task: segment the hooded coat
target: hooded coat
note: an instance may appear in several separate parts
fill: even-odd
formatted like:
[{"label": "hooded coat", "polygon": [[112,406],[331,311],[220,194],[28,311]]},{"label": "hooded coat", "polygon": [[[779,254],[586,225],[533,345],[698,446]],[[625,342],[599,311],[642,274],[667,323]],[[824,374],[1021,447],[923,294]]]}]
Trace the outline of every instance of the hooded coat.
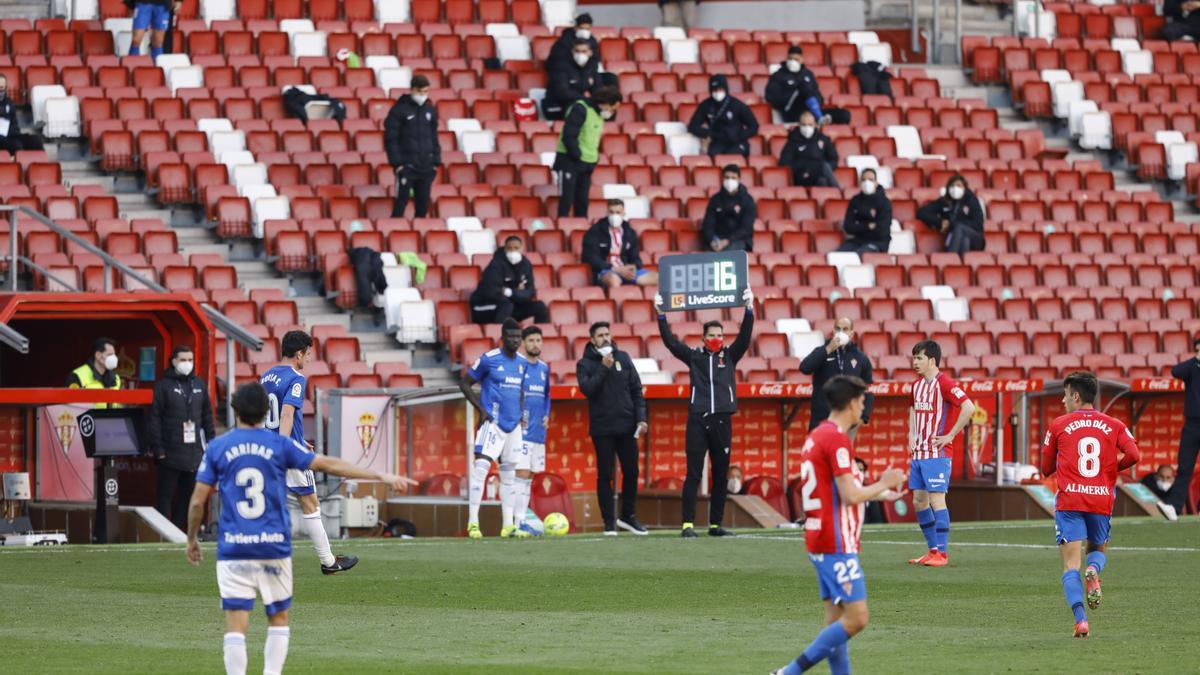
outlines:
[{"label": "hooded coat", "polygon": [[710,156],[720,154],[749,154],[749,146],[747,141],[758,133],[759,127],[758,121],[749,107],[730,93],[727,80],[724,75],[719,74],[711,76],[709,85],[710,91],[720,89],[726,92],[725,100],[718,102],[710,96],[699,105],[688,124],[688,131],[696,137],[709,139],[708,153]]},{"label": "hooded coat", "polygon": [[593,344],[589,342],[586,346],[583,356],[577,363],[576,375],[580,390],[588,401],[590,435],[622,435],[633,434],[638,424],[647,421],[646,406],[640,378],[629,355],[620,351],[614,342],[612,356],[615,362],[611,368],[603,366],[602,357]]},{"label": "hooded coat", "polygon": [[[532,266],[528,258],[523,256],[520,262],[514,265],[508,261],[505,249],[501,248],[494,253],[493,259],[484,270],[479,285],[470,298],[471,307],[478,309],[485,306],[492,305],[487,309],[492,309],[497,302],[504,298],[503,289],[508,288],[512,290],[511,300],[515,303],[530,302],[536,297],[536,291]],[[520,288],[523,282],[525,288]]]}]

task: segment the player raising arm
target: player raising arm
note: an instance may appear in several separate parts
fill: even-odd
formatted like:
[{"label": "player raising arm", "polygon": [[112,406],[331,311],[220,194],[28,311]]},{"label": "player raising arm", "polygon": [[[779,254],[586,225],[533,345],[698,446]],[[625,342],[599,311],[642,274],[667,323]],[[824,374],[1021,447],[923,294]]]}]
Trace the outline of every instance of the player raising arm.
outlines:
[{"label": "player raising arm", "polygon": [[246,632],[256,596],[261,595],[269,625],[264,653],[264,673],[282,673],[290,638],[287,615],[292,601],[291,543],[285,474],[290,470],[317,470],[345,477],[382,480],[398,490],[417,483],[403,477],[360,468],[341,460],[314,454],[295,440],[261,427],[270,405],[267,393],[258,381],[240,385],[232,399],[237,418],[237,427],[210,442],[197,474],[196,484],[189,506],[186,557],[193,566],[202,561],[202,552],[197,538],[207,501],[216,485],[221,503],[217,545],[217,580],[226,620],[224,640],[224,661],[228,675],[244,675],[247,665]]},{"label": "player raising arm", "polygon": [[816,568],[820,596],[824,603],[827,626],[795,661],[775,671],[772,675],[797,675],[827,658],[834,675],[851,672],[847,641],[866,627],[868,619],[865,580],[858,558],[865,502],[890,495],[890,490],[904,483],[905,475],[900,469],[888,468],[877,482],[864,487],[861,474],[855,465],[848,430],[861,422],[867,385],[858,377],[838,375],[830,379],[822,388],[832,411],[829,417],[811,432],[803,448],[801,459],[802,498],[805,515],[806,545],[811,563]]},{"label": "player raising arm", "polygon": [[1055,419],[1047,432],[1042,449],[1042,476],[1057,474],[1057,488],[1055,517],[1056,537],[1063,563],[1062,587],[1075,619],[1074,637],[1087,638],[1089,627],[1083,603],[1084,588],[1080,573],[1083,539],[1088,541],[1086,577],[1088,606],[1094,610],[1101,602],[1100,574],[1106,563],[1106,550],[1109,537],[1117,473],[1138,463],[1140,455],[1132,434],[1123,422],[1093,409],[1099,387],[1096,375],[1084,370],[1070,374],[1064,381],[1063,405],[1067,413]]}]

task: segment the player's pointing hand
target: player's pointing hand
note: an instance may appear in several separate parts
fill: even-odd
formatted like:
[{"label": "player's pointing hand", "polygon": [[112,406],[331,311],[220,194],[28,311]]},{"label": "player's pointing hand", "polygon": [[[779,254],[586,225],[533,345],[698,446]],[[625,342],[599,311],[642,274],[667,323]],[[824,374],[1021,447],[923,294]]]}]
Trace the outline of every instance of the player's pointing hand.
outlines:
[{"label": "player's pointing hand", "polygon": [[380,478],[386,483],[396,490],[401,491],[405,490],[407,487],[420,485],[417,481],[404,476],[392,474],[385,474]]}]

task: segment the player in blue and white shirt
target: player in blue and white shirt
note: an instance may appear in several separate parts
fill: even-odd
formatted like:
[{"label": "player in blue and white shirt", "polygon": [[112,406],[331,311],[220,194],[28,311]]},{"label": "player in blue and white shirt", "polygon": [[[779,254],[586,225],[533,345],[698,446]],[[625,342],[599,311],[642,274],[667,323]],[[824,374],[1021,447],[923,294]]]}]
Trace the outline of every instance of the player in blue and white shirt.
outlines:
[{"label": "player in blue and white shirt", "polygon": [[[515,475],[523,450],[522,427],[522,399],[527,360],[518,350],[523,342],[520,324],[511,318],[502,325],[501,347],[490,351],[478,358],[472,366],[464,371],[459,384],[464,395],[479,412],[484,420],[476,435],[473,468],[470,481],[468,534],[473,540],[483,537],[478,525],[478,517],[485,483],[492,461],[499,464],[500,492],[502,511],[502,537],[527,535],[516,528],[514,523]],[[476,383],[480,384],[482,394],[477,394],[472,387]]]},{"label": "player in blue and white shirt", "polygon": [[543,342],[542,330],[536,326],[527,326],[522,333],[523,350],[528,362],[523,387],[523,449],[516,473],[514,513],[518,527],[521,531],[530,532],[524,525],[524,519],[531,497],[532,478],[534,473],[544,471],[546,466],[546,438],[551,406],[550,391],[550,366],[540,359]]},{"label": "player in blue and white shirt", "polygon": [[[306,392],[306,378],[301,372],[306,364],[315,357],[312,353],[313,339],[305,331],[294,330],[286,333],[281,340],[281,354],[283,362],[267,371],[260,380],[268,395],[269,405],[265,426],[311,450],[313,446],[306,441],[303,428],[303,410]],[[288,469],[287,474],[287,489],[297,496],[303,515],[301,525],[309,537],[320,560],[323,574],[331,574],[351,569],[359,562],[356,556],[334,556],[321,517],[319,500],[315,492],[315,478],[312,470]]]},{"label": "player in blue and white shirt", "polygon": [[245,635],[256,595],[262,598],[269,625],[264,654],[264,673],[281,673],[287,656],[290,635],[288,611],[292,602],[291,529],[287,505],[285,472],[314,469],[350,478],[383,480],[399,490],[416,483],[403,477],[362,469],[343,461],[314,454],[302,444],[261,427],[270,407],[268,394],[257,381],[240,385],[232,400],[238,419],[236,428],[208,443],[189,506],[186,557],[193,566],[202,562],[202,552],[197,538],[210,494],[216,486],[221,501],[217,549],[217,580],[226,621],[224,640],[224,661],[228,675],[245,675],[247,664]]}]

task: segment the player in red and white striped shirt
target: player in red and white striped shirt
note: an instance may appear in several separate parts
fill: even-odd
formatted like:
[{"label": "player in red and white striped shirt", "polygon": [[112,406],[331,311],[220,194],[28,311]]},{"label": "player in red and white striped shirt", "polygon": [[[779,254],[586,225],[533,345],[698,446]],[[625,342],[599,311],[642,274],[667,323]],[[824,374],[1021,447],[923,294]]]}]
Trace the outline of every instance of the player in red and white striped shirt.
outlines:
[{"label": "player in red and white striped shirt", "polygon": [[909,560],[910,565],[944,566],[948,564],[947,550],[950,522],[946,500],[957,436],[970,421],[976,408],[958,384],[938,369],[942,355],[937,341],[925,340],[914,346],[912,351],[913,367],[920,378],[913,384],[913,404],[910,414],[910,447],[911,455],[909,485],[913,492],[913,505],[929,550],[925,555]]}]

